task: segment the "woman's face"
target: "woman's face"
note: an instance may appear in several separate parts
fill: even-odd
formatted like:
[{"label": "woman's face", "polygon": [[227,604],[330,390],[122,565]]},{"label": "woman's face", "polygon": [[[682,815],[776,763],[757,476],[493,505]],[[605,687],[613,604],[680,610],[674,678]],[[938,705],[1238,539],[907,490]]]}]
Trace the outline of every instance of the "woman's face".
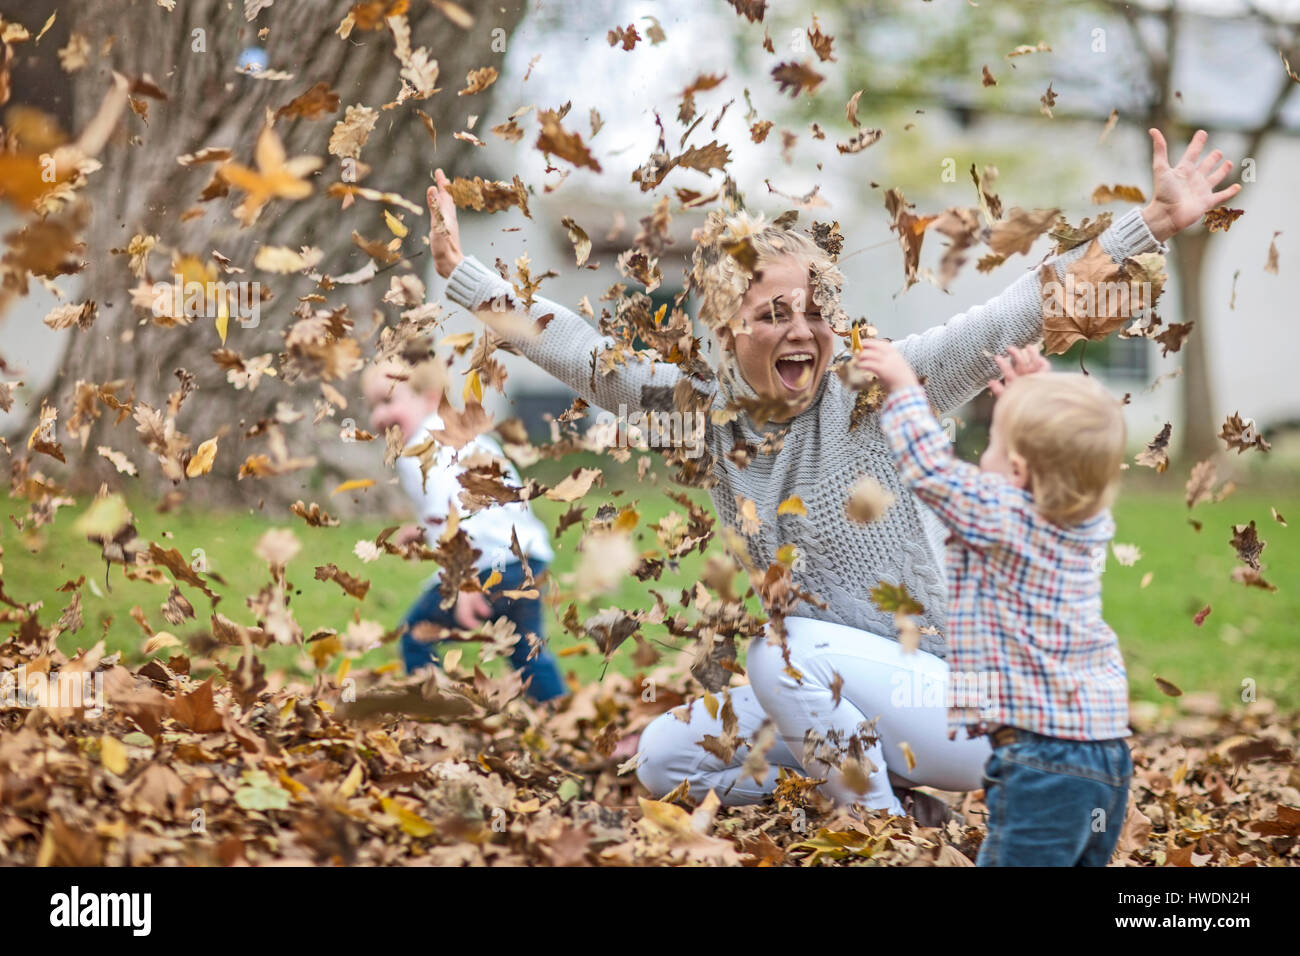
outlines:
[{"label": "woman's face", "polygon": [[809,408],[833,353],[834,333],[819,313],[809,287],[807,265],[796,257],[786,256],[759,265],[742,301],[741,310],[751,329],[749,333],[724,336],[724,346],[732,348],[738,368],[745,380],[760,397],[791,402],[793,406],[789,414],[775,417],[776,421],[785,421]]}]

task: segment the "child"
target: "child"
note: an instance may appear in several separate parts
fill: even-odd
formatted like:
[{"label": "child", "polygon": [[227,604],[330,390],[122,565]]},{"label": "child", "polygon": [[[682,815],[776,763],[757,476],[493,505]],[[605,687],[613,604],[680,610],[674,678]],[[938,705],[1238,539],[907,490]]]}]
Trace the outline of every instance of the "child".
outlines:
[{"label": "child", "polygon": [[[453,609],[443,610],[437,572],[405,617],[406,631],[401,638],[401,651],[408,674],[433,662],[437,643],[418,640],[411,631],[421,621],[471,631],[485,622],[503,617],[513,622],[520,637],[510,660],[531,682],[527,692],[538,702],[561,696],[567,691],[554,656],[546,650],[529,659],[531,650],[528,634],[544,637],[542,605],[539,598],[513,598],[460,591]],[[371,425],[380,433],[396,423],[406,445],[422,441],[444,425],[437,411],[443,393],[442,368],[432,361],[417,365],[412,372],[394,361],[370,366],[363,377],[363,390],[372,410]],[[494,591],[518,590],[525,579],[522,565],[511,551],[512,529],[535,577],[540,577],[553,557],[546,529],[524,502],[489,507],[461,517],[460,523],[474,548],[482,552],[475,566],[482,580],[496,570],[503,576]],[[502,450],[490,436],[480,435],[458,452],[441,446],[433,465],[423,477],[418,459],[400,456],[395,465],[402,486],[417,507],[422,531],[434,547],[451,506],[462,490],[457,478],[462,470],[454,461],[479,449],[501,458]],[[506,460],[506,484],[521,484],[515,468]]]},{"label": "child", "polygon": [[1129,735],[1126,673],[1115,634],[1101,617],[1100,570],[1114,526],[1108,507],[1116,490],[1126,435],[1120,404],[1094,380],[1081,374],[1046,373],[1047,363],[1034,349],[1010,349],[1012,362],[997,358],[1007,384],[990,383],[997,397],[988,446],[978,467],[956,459],[915,374],[891,343],[872,339],[856,359],[859,368],[874,373],[889,392],[880,420],[902,478],[951,531],[947,553],[951,688],[973,680],[989,691],[978,709],[961,699],[950,711],[949,730],[967,723],[990,735],[993,751],[983,769],[989,825],[976,865],[1105,866],[1114,848],[1125,818],[1132,764],[1125,737]]}]

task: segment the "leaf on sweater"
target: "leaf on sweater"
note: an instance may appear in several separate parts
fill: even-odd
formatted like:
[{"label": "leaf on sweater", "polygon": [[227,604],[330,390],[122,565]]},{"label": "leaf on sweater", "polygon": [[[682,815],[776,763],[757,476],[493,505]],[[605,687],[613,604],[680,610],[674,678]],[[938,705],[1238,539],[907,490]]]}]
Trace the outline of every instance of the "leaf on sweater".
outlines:
[{"label": "leaf on sweater", "polygon": [[1095,238],[1084,256],[1069,264],[1064,280],[1057,280],[1055,266],[1045,264],[1040,271],[1045,354],[1062,354],[1078,340],[1102,340],[1118,329],[1140,309],[1147,306],[1143,287],[1129,279],[1120,265],[1114,262]]},{"label": "leaf on sweater", "polygon": [[868,592],[873,603],[882,611],[889,613],[920,615],[925,613],[925,608],[909,594],[905,584],[892,585],[882,580]]},{"label": "leaf on sweater", "polygon": [[851,486],[846,506],[846,514],[854,521],[865,524],[879,520],[895,501],[894,495],[886,489],[871,475],[865,475]]}]

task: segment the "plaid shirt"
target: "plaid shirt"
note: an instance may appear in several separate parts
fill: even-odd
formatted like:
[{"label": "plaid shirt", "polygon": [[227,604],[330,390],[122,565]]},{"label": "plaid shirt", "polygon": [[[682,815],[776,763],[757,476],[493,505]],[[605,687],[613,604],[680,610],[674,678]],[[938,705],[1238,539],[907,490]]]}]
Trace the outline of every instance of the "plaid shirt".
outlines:
[{"label": "plaid shirt", "polygon": [[1116,636],[1101,616],[1100,573],[1115,525],[1108,510],[1070,528],[1051,523],[1036,512],[1032,494],[955,457],[949,441],[932,414],[922,386],[895,390],[883,405],[880,424],[891,445],[901,477],[951,531],[947,550],[950,731],[965,724],[975,733],[1005,724],[1045,735],[1076,740],[1099,740],[1128,736],[1128,683]]}]

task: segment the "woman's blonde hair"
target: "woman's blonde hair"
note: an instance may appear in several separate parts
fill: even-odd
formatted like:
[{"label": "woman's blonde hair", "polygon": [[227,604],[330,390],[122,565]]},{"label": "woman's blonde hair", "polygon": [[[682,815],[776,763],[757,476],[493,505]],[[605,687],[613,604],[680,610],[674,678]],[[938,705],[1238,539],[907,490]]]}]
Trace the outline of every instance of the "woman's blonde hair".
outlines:
[{"label": "woman's blonde hair", "polygon": [[998,424],[1008,450],[1025,458],[1036,508],[1046,519],[1062,526],[1078,525],[1111,505],[1117,492],[1127,433],[1120,402],[1092,377],[1077,373],[1049,373],[1020,377],[1009,384],[998,400]]},{"label": "woman's blonde hair", "polygon": [[[688,277],[689,286],[697,299],[699,316],[717,339],[724,328],[734,333],[743,332],[746,324],[741,313],[742,301],[755,272],[765,264],[791,255],[808,267],[812,297],[823,317],[837,331],[847,335],[848,319],[841,305],[843,277],[832,256],[808,236],[778,221],[766,222],[761,214],[752,216],[743,211],[728,215],[721,210],[713,210],[703,225],[692,234],[696,244]],[[720,372],[724,378],[738,376],[733,354],[723,347],[720,354]],[[752,271],[741,261],[752,254]]]}]

